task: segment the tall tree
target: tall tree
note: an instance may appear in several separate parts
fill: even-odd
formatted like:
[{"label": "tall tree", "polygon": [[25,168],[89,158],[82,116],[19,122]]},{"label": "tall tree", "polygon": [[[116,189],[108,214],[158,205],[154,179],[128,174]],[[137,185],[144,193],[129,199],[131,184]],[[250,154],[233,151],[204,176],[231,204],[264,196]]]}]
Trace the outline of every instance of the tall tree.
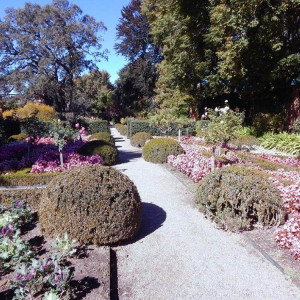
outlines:
[{"label": "tall tree", "polygon": [[101,50],[102,46],[99,32],[105,28],[102,22],[97,22],[92,16],[84,15],[82,11],[77,5],[71,4],[66,0],[55,0],[49,5],[41,6],[36,4],[26,3],[23,9],[7,9],[5,19],[0,21],[0,82],[10,82],[16,91],[25,93],[29,96],[35,94],[43,97],[47,104],[55,105],[56,109],[60,111],[65,111],[70,109],[74,95],[74,78],[87,69],[91,70],[95,67],[95,63],[105,56]]},{"label": "tall tree", "polygon": [[154,45],[151,35],[149,33],[149,26],[146,15],[141,12],[141,0],[133,0],[126,6],[122,8],[120,21],[117,27],[117,38],[119,42],[115,44],[116,51],[127,58],[129,62],[119,73],[120,78],[117,83],[117,87],[116,94],[118,103],[126,113],[130,115],[137,114],[139,110],[148,110],[154,95],[154,88],[157,77],[157,71],[156,64],[161,60],[160,49]]}]

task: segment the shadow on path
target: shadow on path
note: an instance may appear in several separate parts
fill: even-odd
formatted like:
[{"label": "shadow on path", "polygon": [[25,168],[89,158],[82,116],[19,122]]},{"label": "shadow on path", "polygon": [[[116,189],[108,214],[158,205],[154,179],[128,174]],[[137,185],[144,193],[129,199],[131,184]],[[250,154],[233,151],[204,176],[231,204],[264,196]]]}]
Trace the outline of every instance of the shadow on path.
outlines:
[{"label": "shadow on path", "polygon": [[151,234],[162,226],[167,217],[167,215],[165,211],[160,207],[154,204],[148,203],[142,203],[142,217],[141,226],[139,231],[137,235],[132,239],[125,241],[112,245],[113,246],[124,246],[135,243],[136,242],[142,239]]},{"label": "shadow on path", "polygon": [[141,158],[142,157],[142,153],[141,152],[125,151],[119,150],[119,160],[118,164],[127,163],[135,159]]}]

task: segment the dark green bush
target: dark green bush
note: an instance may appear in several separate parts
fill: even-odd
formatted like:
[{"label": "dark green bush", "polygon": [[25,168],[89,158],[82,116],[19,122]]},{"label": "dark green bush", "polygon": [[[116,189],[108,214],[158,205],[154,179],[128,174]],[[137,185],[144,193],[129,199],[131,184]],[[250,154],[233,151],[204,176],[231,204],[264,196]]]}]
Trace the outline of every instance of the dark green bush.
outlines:
[{"label": "dark green bush", "polygon": [[243,135],[245,136],[240,136],[234,140],[230,142],[233,145],[240,149],[243,146],[251,147],[260,145],[260,143],[257,138],[253,137],[255,136],[247,135]]},{"label": "dark green bush", "polygon": [[149,141],[143,148],[143,158],[147,161],[154,163],[166,163],[167,161],[167,157],[170,155],[178,155],[184,153],[183,149],[182,148],[179,143],[174,140],[170,138],[157,138]]},{"label": "dark green bush", "polygon": [[216,223],[223,229],[235,231],[251,229],[255,225],[263,227],[268,227],[281,224],[284,219],[284,212],[283,203],[278,190],[268,179],[267,175],[260,171],[251,169],[240,165],[236,165],[216,170],[206,175],[200,183],[197,189],[195,200],[198,205],[201,212],[202,212]]},{"label": "dark green bush", "polygon": [[292,127],[292,132],[295,133],[300,134],[300,116],[294,123]]},{"label": "dark green bush", "polygon": [[115,127],[120,134],[124,136],[128,135],[127,134],[127,126],[122,124],[116,124]]},{"label": "dark green bush", "polygon": [[117,163],[118,161],[118,156],[119,156],[117,148],[113,145],[112,144],[105,141],[99,140],[96,140],[88,142],[81,147],[78,151],[79,154],[87,156],[98,155],[103,159],[105,165],[113,165]]},{"label": "dark green bush", "polygon": [[5,118],[3,122],[4,130],[5,139],[8,139],[10,136],[19,134],[21,132],[20,125],[20,121],[13,119],[9,118]]},{"label": "dark green bush", "polygon": [[135,134],[130,138],[130,142],[132,146],[137,147],[143,147],[145,144],[147,140],[151,140],[152,139],[152,135],[150,133],[144,132],[139,132]]},{"label": "dark green bush", "polygon": [[49,132],[53,131],[53,126],[52,122],[48,121],[44,121],[40,120],[36,117],[30,117],[32,118],[27,118],[22,120],[20,124],[21,132],[21,133],[26,134],[29,136],[33,135],[39,137],[45,136],[49,136]]},{"label": "dark green bush", "polygon": [[282,114],[262,113],[258,113],[253,119],[253,126],[254,132],[256,136],[261,136],[265,133],[268,132],[279,133],[286,129],[287,129],[287,118]]},{"label": "dark green bush", "polygon": [[17,135],[13,135],[8,138],[8,142],[12,142],[21,141],[27,138],[29,136],[25,133],[21,133]]},{"label": "dark green bush", "polygon": [[100,132],[92,134],[89,138],[90,142],[92,140],[100,140],[108,142],[114,145],[114,139],[110,133],[106,132]]},{"label": "dark green bush", "polygon": [[61,235],[66,231],[71,238],[76,238],[80,243],[89,244],[91,243],[99,245],[113,243],[131,238],[139,231],[141,220],[141,201],[136,187],[130,179],[114,168],[93,165],[91,166],[75,168],[61,174],[49,184],[43,195],[39,209],[39,219],[42,231],[48,236],[54,236]]}]

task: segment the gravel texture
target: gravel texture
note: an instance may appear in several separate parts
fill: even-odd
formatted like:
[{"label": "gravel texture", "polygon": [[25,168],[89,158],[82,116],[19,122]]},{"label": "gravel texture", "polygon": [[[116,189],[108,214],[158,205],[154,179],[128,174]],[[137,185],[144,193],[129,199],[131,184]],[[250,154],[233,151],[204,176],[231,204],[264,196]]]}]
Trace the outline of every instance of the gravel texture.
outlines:
[{"label": "gravel texture", "polygon": [[143,217],[141,230],[135,240],[115,248],[118,261],[118,296],[120,300],[151,299],[157,300],[180,299],[300,299],[299,289],[293,284],[273,265],[239,235],[219,230],[196,209],[191,194],[187,191],[186,187],[163,166],[145,162],[141,157],[141,150],[131,146],[129,140],[119,135],[113,127],[112,133],[116,139],[116,144],[120,152],[120,164],[115,167],[122,171],[136,184],[143,203]]}]

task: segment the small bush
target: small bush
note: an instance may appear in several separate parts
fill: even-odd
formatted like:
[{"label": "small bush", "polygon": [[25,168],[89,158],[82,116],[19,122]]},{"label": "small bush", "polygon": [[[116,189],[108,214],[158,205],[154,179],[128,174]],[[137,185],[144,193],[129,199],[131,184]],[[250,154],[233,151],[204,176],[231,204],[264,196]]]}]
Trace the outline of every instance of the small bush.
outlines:
[{"label": "small bush", "polygon": [[124,136],[128,135],[127,134],[127,126],[122,124],[116,124],[115,127],[120,134]]},{"label": "small bush", "polygon": [[110,133],[106,132],[100,132],[92,134],[89,138],[90,142],[92,140],[100,140],[108,142],[114,145],[114,139],[111,135]]},{"label": "small bush", "polygon": [[268,180],[268,176],[262,172],[244,167],[244,166],[235,165],[230,167],[223,168],[212,172],[205,176],[198,186],[195,200],[198,205],[200,210],[222,228],[234,231],[250,229],[256,224],[260,226],[267,227],[281,224],[284,218],[283,202],[280,196],[278,189]]},{"label": "small bush", "polygon": [[247,135],[243,135],[238,137],[230,143],[240,149],[244,146],[249,147],[258,146],[260,144],[259,140],[254,137],[255,136]]},{"label": "small bush", "polygon": [[95,119],[84,118],[85,122],[87,122],[87,130],[89,134],[93,134],[99,132],[110,132],[108,124],[108,121],[99,119],[93,120]]},{"label": "small bush", "polygon": [[136,187],[129,178],[113,168],[93,165],[93,166],[76,168],[63,173],[50,183],[43,195],[39,209],[39,219],[42,230],[46,236],[53,236],[62,235],[66,232],[71,239],[77,239],[80,243],[89,244],[91,243],[99,245],[113,243],[131,238],[138,232],[141,221],[141,201]]},{"label": "small bush", "polygon": [[269,132],[277,133],[281,132],[287,128],[287,118],[282,114],[263,113],[259,113],[254,117],[253,122],[253,129],[256,136],[262,136],[264,133]]},{"label": "small bush", "polygon": [[95,140],[85,143],[78,151],[78,153],[85,156],[89,156],[98,155],[103,159],[104,163],[104,165],[113,165],[117,163],[118,161],[118,152],[117,148],[113,145],[105,141],[99,140]]},{"label": "small bush", "polygon": [[153,139],[146,144],[143,148],[143,158],[147,161],[154,163],[166,163],[167,161],[167,157],[170,155],[174,155],[176,156],[185,152],[183,150],[179,143],[172,139],[168,138],[156,138],[158,139]]},{"label": "small bush", "polygon": [[147,140],[151,140],[152,139],[152,135],[149,133],[143,132],[139,132],[135,134],[130,138],[131,145],[135,147],[143,147],[145,144]]},{"label": "small bush", "polygon": [[25,133],[21,133],[17,135],[13,135],[8,138],[8,142],[12,142],[21,141],[27,138],[29,136]]}]

